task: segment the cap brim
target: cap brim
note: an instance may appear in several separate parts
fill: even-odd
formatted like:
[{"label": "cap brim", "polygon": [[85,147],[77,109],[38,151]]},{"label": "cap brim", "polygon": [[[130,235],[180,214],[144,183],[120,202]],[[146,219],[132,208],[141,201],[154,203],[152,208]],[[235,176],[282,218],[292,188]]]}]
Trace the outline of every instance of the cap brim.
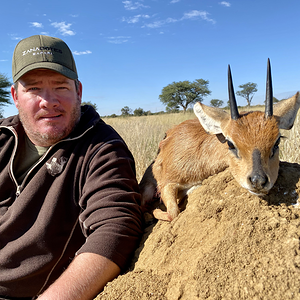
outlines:
[{"label": "cap brim", "polygon": [[26,67],[19,72],[13,77],[13,81],[15,82],[17,81],[24,75],[28,72],[37,69],[47,69],[55,71],[70,79],[74,80],[78,79],[78,74],[66,67],[52,62],[38,62],[36,63],[35,63]]}]

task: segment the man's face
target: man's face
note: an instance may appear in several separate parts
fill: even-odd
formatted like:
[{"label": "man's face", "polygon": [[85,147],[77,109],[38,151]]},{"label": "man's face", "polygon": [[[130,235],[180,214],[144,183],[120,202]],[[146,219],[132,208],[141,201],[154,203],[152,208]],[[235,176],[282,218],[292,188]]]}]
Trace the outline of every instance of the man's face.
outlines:
[{"label": "man's face", "polygon": [[36,145],[47,147],[52,145],[69,135],[79,120],[81,111],[80,109],[82,92],[82,86],[80,82],[77,92],[74,81],[56,72],[45,69],[39,69],[28,72],[19,79],[17,92],[13,85],[11,91],[15,104],[19,112],[20,118],[26,133],[31,141]]}]

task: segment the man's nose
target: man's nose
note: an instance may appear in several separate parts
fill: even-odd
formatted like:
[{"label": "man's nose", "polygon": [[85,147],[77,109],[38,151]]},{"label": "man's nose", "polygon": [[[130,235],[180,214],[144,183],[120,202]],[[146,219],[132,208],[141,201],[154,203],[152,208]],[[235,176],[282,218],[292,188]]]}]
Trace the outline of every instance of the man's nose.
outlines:
[{"label": "man's nose", "polygon": [[56,95],[55,94],[50,88],[44,88],[39,95],[40,101],[39,105],[40,105],[41,108],[50,108],[57,107],[59,104],[59,102]]}]

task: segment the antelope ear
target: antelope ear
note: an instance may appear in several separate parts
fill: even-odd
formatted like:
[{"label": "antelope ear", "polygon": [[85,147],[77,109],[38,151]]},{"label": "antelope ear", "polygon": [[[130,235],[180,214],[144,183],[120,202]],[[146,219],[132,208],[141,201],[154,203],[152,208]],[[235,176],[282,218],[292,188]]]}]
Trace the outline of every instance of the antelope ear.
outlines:
[{"label": "antelope ear", "polygon": [[194,106],[194,112],[201,124],[205,130],[207,132],[211,134],[223,134],[223,132],[221,128],[221,124],[230,120],[230,115],[226,112],[219,108],[215,108],[207,106],[199,102],[197,102]]},{"label": "antelope ear", "polygon": [[274,111],[273,113],[278,122],[280,130],[281,129],[283,129],[288,130],[292,128],[294,124],[295,119],[297,115],[298,110],[300,106],[300,94],[298,91],[294,96],[286,100],[281,101],[275,104],[274,107]]}]

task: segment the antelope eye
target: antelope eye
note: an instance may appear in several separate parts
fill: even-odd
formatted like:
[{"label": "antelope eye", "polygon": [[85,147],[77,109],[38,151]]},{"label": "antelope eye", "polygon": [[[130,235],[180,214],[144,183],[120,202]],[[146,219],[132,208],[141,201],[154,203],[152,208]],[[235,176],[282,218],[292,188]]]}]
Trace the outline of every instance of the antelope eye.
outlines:
[{"label": "antelope eye", "polygon": [[233,143],[228,140],[227,139],[227,143],[230,150],[235,150],[236,149]]},{"label": "antelope eye", "polygon": [[239,158],[237,149],[236,148],[232,142],[228,140],[226,140],[228,146],[230,151],[232,151],[237,158]]},{"label": "antelope eye", "polygon": [[281,137],[279,137],[273,147],[271,153],[271,157],[270,155],[271,159],[275,154],[279,148],[279,144],[280,144]]}]

